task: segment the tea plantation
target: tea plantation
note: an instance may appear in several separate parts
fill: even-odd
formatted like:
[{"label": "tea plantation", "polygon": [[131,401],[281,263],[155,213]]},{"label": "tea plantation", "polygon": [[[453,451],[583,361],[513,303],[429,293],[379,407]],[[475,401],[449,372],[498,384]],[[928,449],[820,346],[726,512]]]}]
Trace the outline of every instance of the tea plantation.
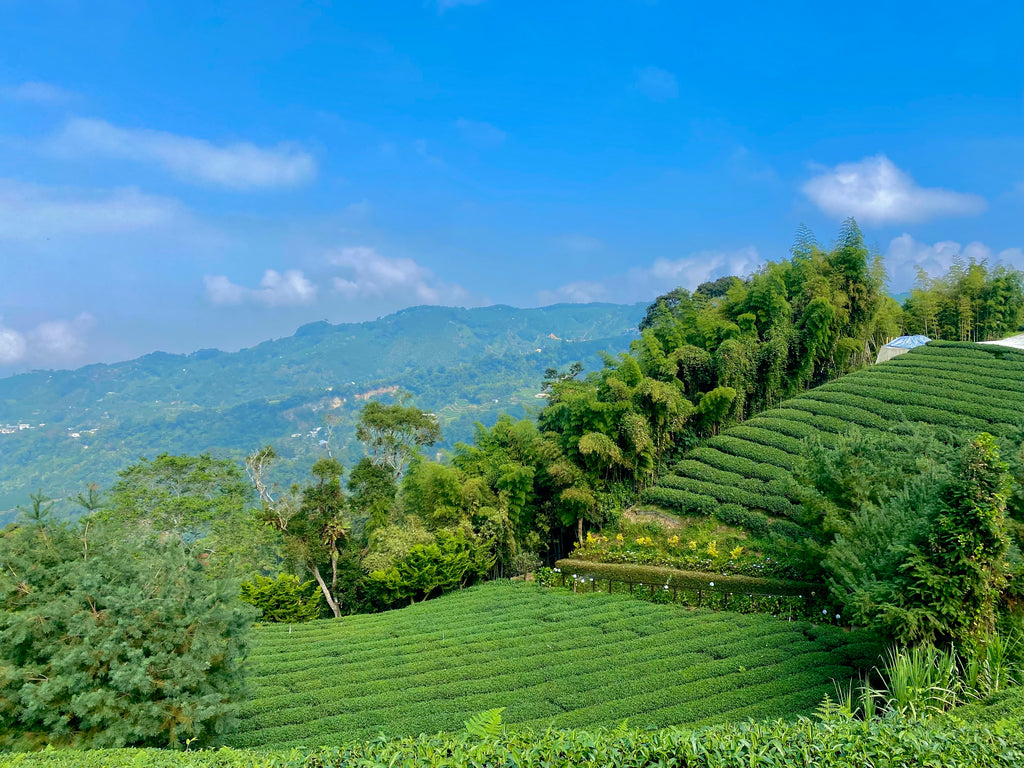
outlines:
[{"label": "tea plantation", "polygon": [[352,740],[461,730],[466,719],[482,711],[504,706],[503,721],[512,727],[613,728],[627,718],[635,727],[712,724],[753,718],[792,717],[812,711],[828,693],[834,695],[833,680],[846,680],[877,660],[878,647],[859,634],[763,616],[713,612],[650,604],[615,595],[578,595],[519,582],[494,582],[394,612],[290,626],[259,627],[252,657],[255,692],[242,711],[238,730],[227,741],[235,748],[273,748],[341,744]]},{"label": "tea plantation", "polygon": [[770,530],[799,537],[792,473],[800,461],[803,439],[814,436],[827,445],[834,435],[848,431],[852,425],[871,432],[899,428],[903,422],[918,422],[979,433],[984,430],[997,435],[1016,429],[1024,419],[1024,354],[1004,347],[968,343],[933,341],[883,364],[867,368],[811,390],[718,435],[685,455],[645,496],[645,500],[680,514],[715,515],[720,521],[761,534]]}]

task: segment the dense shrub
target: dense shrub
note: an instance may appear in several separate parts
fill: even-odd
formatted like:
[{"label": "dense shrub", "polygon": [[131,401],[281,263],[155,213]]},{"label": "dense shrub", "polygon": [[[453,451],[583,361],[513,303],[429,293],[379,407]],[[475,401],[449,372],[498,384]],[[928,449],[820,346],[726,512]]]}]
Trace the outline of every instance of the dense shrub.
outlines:
[{"label": "dense shrub", "polygon": [[282,573],[273,579],[258,575],[250,582],[243,582],[240,589],[242,601],[261,610],[260,618],[264,621],[290,623],[309,621],[319,617],[323,603],[322,593],[316,582],[312,580],[302,583],[294,574]]},{"label": "dense shrub", "polygon": [[0,747],[31,748],[48,744],[102,747],[131,745],[174,746],[193,739],[200,745],[218,741],[232,723],[242,692],[242,664],[247,652],[246,639],[255,611],[238,600],[238,581],[210,579],[199,559],[179,544],[138,543],[108,534],[101,528],[39,522],[7,529],[0,536]]}]

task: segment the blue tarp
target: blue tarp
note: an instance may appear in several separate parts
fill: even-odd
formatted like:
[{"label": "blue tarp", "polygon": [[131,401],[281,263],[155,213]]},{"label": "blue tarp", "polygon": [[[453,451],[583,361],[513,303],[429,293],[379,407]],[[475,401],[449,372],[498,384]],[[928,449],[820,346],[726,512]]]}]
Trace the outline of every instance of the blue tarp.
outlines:
[{"label": "blue tarp", "polygon": [[911,336],[901,336],[889,342],[885,346],[902,349],[912,349],[928,343],[931,339],[922,335],[913,335]]}]

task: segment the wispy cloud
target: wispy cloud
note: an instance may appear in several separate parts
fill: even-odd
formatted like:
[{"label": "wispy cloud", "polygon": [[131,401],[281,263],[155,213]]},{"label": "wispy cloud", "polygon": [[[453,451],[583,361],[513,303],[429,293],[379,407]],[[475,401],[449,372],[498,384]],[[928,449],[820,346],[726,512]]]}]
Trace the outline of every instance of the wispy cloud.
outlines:
[{"label": "wispy cloud", "polygon": [[429,164],[438,167],[444,167],[446,164],[442,157],[435,155],[431,152],[425,139],[418,139],[413,142],[413,148],[417,155]]},{"label": "wispy cloud", "polygon": [[463,139],[469,143],[481,147],[493,147],[501,145],[505,141],[507,136],[506,132],[487,122],[459,118],[455,124]]},{"label": "wispy cloud", "polygon": [[272,269],[267,269],[258,288],[248,288],[234,283],[225,276],[204,276],[204,282],[207,299],[214,305],[235,305],[252,302],[270,307],[286,307],[313,304],[317,295],[317,287],[299,270],[288,270],[282,273]]},{"label": "wispy cloud", "polygon": [[332,279],[334,291],[350,299],[390,297],[406,299],[428,304],[465,302],[470,299],[468,292],[459,285],[446,283],[440,280],[428,269],[409,258],[393,258],[382,255],[371,247],[344,247],[329,254],[328,261],[331,266],[342,270],[343,274]]},{"label": "wispy cloud", "polygon": [[283,143],[273,147],[260,147],[249,142],[238,142],[218,145],[206,140],[155,130],[118,127],[102,120],[77,118],[69,121],[51,143],[52,150],[66,157],[110,157],[160,165],[184,181],[241,190],[248,190],[297,186],[310,181],[316,176],[317,165],[313,156],[295,144]]},{"label": "wispy cloud", "polygon": [[678,85],[674,74],[666,70],[656,67],[650,66],[638,70],[635,85],[636,89],[653,100],[662,101],[678,98]]},{"label": "wispy cloud", "polygon": [[939,188],[927,188],[919,186],[910,175],[900,169],[883,154],[856,162],[839,164],[833,168],[825,169],[804,184],[803,191],[821,210],[840,218],[854,215],[861,223],[878,224],[901,222],[919,222],[941,216],[972,215],[982,212],[986,207],[986,201],[977,195],[961,193]]},{"label": "wispy cloud", "polygon": [[595,301],[635,302],[653,300],[656,296],[680,286],[693,290],[700,283],[728,275],[744,276],[759,266],[763,261],[755,247],[748,246],[740,249],[725,251],[702,251],[677,259],[658,259],[648,266],[633,268],[624,274],[614,275],[601,281],[579,281],[566,284],[552,291],[541,291],[537,299],[542,303],[566,302],[583,303]]},{"label": "wispy cloud", "polygon": [[45,321],[26,331],[19,331],[6,325],[0,317],[0,365],[12,365],[29,361],[39,363],[67,363],[80,358],[87,348],[86,334],[95,324],[94,318],[88,313],[83,313],[70,320],[57,320]]},{"label": "wispy cloud", "polygon": [[15,85],[0,88],[0,96],[9,100],[42,104],[59,104],[68,102],[74,98],[74,94],[59,87],[48,83],[36,81],[30,81]]},{"label": "wispy cloud", "polygon": [[909,288],[915,281],[918,269],[922,269],[932,277],[945,274],[958,256],[965,260],[987,261],[991,264],[1000,263],[1024,269],[1024,248],[1011,248],[996,252],[984,243],[977,241],[964,244],[954,241],[940,241],[932,244],[922,243],[914,239],[910,234],[905,233],[890,242],[885,254],[886,265],[892,287],[897,290]]},{"label": "wispy cloud", "polygon": [[593,253],[601,250],[604,244],[596,237],[578,233],[569,233],[556,238],[555,243],[560,247],[576,253]]},{"label": "wispy cloud", "polygon": [[144,230],[169,224],[182,216],[184,209],[176,200],[145,194],[134,188],[96,191],[62,187],[50,187],[0,179],[0,239],[31,240],[44,239],[62,235],[87,235],[117,233]]}]

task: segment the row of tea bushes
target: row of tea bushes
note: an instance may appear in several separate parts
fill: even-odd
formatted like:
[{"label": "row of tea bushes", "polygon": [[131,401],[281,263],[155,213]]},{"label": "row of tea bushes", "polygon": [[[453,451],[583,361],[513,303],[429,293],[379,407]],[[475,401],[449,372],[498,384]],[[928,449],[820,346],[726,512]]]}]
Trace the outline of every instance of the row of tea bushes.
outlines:
[{"label": "row of tea bushes", "polygon": [[[834,686],[833,681],[853,678],[860,667],[862,637],[834,627],[816,627],[804,621],[782,621],[769,616],[707,610],[687,611],[609,594],[579,595],[523,582],[491,582],[397,611],[296,625],[258,627],[251,657],[254,694],[242,707],[237,730],[227,741],[233,748],[274,748],[339,744],[356,739],[456,730],[473,713],[504,706],[507,723],[535,727],[612,727],[628,716],[638,724],[660,727],[741,719],[756,711],[758,716],[781,717],[809,713]],[[738,579],[745,588],[757,580]]]},{"label": "row of tea bushes", "polygon": [[[1024,419],[1024,354],[1002,347],[953,342],[933,342],[886,363],[859,371],[807,392],[722,433],[687,454],[646,493],[643,500],[679,514],[711,516],[761,537],[775,533],[791,539],[801,537],[794,473],[799,469],[805,439],[814,438],[827,445],[853,426],[872,431],[905,430],[910,421],[977,433],[985,430],[999,435],[1016,429]],[[737,507],[745,510],[749,518],[737,513]]]},{"label": "row of tea bushes", "polygon": [[936,766],[962,768],[1018,768],[1024,764],[1024,746],[1019,736],[1024,723],[1020,719],[988,725],[946,722],[862,721],[754,721],[695,730],[681,729],[645,730],[622,728],[611,731],[550,730],[539,734],[528,731],[477,735],[466,732],[357,743],[330,749],[296,749],[265,754],[231,750],[203,752],[163,752],[158,750],[54,751],[32,754],[0,756],[0,768],[258,768],[466,768],[488,766],[515,766],[519,768],[640,768],[647,765],[670,768],[848,768],[852,766]]}]

